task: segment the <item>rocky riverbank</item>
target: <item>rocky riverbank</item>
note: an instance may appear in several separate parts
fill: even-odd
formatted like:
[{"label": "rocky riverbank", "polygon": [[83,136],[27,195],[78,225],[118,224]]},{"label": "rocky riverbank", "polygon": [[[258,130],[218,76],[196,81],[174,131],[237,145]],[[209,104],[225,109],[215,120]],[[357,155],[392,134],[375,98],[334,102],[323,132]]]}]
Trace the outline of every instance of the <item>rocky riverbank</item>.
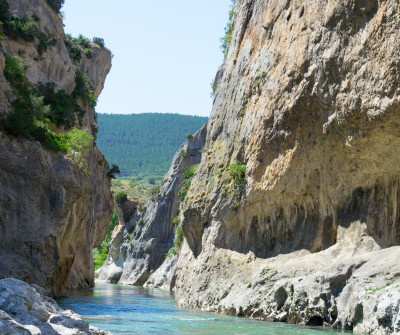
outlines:
[{"label": "rocky riverbank", "polygon": [[45,290],[34,284],[30,285],[17,279],[4,279],[0,281],[0,334],[5,335],[69,335],[73,334],[78,335],[110,335],[112,334],[91,326],[87,322],[83,321],[79,315],[69,310],[63,311],[53,299],[47,296]]}]

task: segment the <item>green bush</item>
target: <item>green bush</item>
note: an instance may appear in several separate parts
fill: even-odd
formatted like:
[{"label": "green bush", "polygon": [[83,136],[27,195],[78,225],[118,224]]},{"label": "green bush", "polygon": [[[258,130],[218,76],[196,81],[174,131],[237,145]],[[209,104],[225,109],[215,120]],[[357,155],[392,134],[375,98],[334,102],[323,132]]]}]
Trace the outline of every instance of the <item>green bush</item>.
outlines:
[{"label": "green bush", "polygon": [[89,149],[93,140],[93,137],[85,131],[76,128],[72,128],[68,133],[64,134],[67,140],[68,148],[68,155],[77,166],[86,174],[88,170],[88,164],[86,158]]},{"label": "green bush", "polygon": [[125,202],[127,201],[127,193],[125,192],[119,192],[115,194],[115,198],[114,196],[116,202],[120,205],[121,205]]},{"label": "green bush", "polygon": [[17,15],[13,15],[8,17],[7,19],[3,21],[3,26],[4,34],[10,38],[15,39],[21,38],[26,41],[31,42],[40,37],[40,31],[37,24],[29,19],[30,18],[26,15],[22,18],[18,17]]},{"label": "green bush", "polygon": [[43,145],[47,148],[51,150],[58,151],[68,152],[69,148],[68,138],[67,138],[66,134],[53,133],[50,130],[46,136],[47,138],[43,143]]},{"label": "green bush", "polygon": [[[0,20],[0,41],[3,39],[4,39],[4,37],[3,24]],[[0,42],[0,47],[1,47],[1,43]]]},{"label": "green bush", "polygon": [[64,42],[69,53],[71,59],[74,63],[78,63],[82,58],[82,50],[80,46],[73,42],[73,38],[69,35],[67,33],[65,41]]},{"label": "green bush", "polygon": [[89,80],[86,74],[85,74],[80,70],[76,70],[75,77],[75,88],[73,92],[72,93],[72,97],[76,98],[80,98],[80,99],[91,107],[93,108],[97,105],[97,101],[94,95],[94,91],[92,87],[89,82]]},{"label": "green bush", "polygon": [[94,250],[93,254],[95,270],[96,270],[102,266],[106,259],[108,255],[104,253],[99,253],[95,251]]},{"label": "green bush", "polygon": [[65,134],[55,133],[51,130],[51,124],[69,129],[75,124],[76,115],[83,117],[84,112],[79,106],[78,99],[88,102],[92,107],[95,103],[93,92],[89,85],[87,77],[79,71],[77,71],[76,82],[76,86],[71,96],[63,91],[55,92],[55,84],[40,84],[34,89],[26,78],[25,69],[22,59],[17,56],[6,56],[5,63],[4,75],[12,88],[16,98],[11,103],[14,112],[0,119],[0,124],[5,131],[14,136],[22,136],[30,140],[36,140],[40,142],[47,148],[53,150],[66,152],[75,164],[86,174],[87,168],[86,153],[89,149],[94,138],[85,131],[74,128]]},{"label": "green bush", "polygon": [[145,221],[143,218],[139,220],[138,223],[139,226],[144,226],[145,225]]},{"label": "green bush", "polygon": [[58,13],[60,12],[61,8],[63,5],[65,0],[47,0],[47,2],[54,11]]},{"label": "green bush", "polygon": [[118,217],[116,211],[114,211],[111,216],[108,227],[106,236],[101,245],[93,250],[93,256],[96,270],[103,264],[106,258],[109,251],[109,244],[111,240],[111,236],[115,227],[116,227],[119,223]]},{"label": "green bush", "polygon": [[83,48],[90,48],[91,46],[91,41],[87,38],[81,34],[78,36],[79,37],[74,39],[74,42]]},{"label": "green bush", "polygon": [[220,39],[221,43],[221,45],[220,47],[225,57],[226,57],[228,48],[231,42],[232,36],[232,27],[233,21],[234,9],[236,2],[236,0],[232,0],[232,6],[229,12],[229,20],[227,25],[225,28],[225,35]]},{"label": "green bush", "polygon": [[41,32],[37,23],[41,20],[35,15],[32,15],[32,18],[27,15],[21,18],[19,16],[10,14],[9,9],[8,0],[0,0],[0,39],[3,39],[3,34],[6,35],[10,38],[15,39],[21,38],[28,42],[32,42],[36,39],[40,40],[39,41],[37,48],[39,55],[41,55],[47,50],[48,46],[53,46],[58,42],[52,35]]},{"label": "green bush", "polygon": [[168,252],[165,256],[167,257],[165,258],[169,258],[172,257],[172,256],[177,254],[175,247],[171,247],[173,248],[170,248]]},{"label": "green bush", "polygon": [[112,179],[116,179],[115,174],[120,174],[120,170],[118,166],[119,165],[114,164],[113,163],[111,168],[110,166],[108,173],[107,171],[107,176],[110,180]]},{"label": "green bush", "polygon": [[49,46],[54,46],[57,44],[57,40],[51,35],[48,35],[42,32],[40,32],[39,37],[39,42],[37,48],[37,49],[39,56],[46,52]]},{"label": "green bush", "polygon": [[159,194],[160,190],[160,186],[158,185],[156,185],[152,187],[150,191],[151,196],[155,196]]},{"label": "green bush", "polygon": [[49,121],[45,118],[51,109],[43,103],[43,98],[33,94],[33,90],[28,81],[25,74],[25,69],[22,61],[18,56],[6,57],[4,75],[10,84],[16,97],[16,99],[11,102],[14,112],[0,119],[0,123],[5,130],[12,135],[17,136],[23,136],[31,140],[38,140],[42,143],[48,139],[48,133],[50,132]]},{"label": "green bush", "polygon": [[11,57],[6,57],[5,62],[4,76],[9,82],[12,87],[15,94],[31,94],[31,89],[27,80],[25,73],[25,68],[23,62],[21,58],[17,56]]},{"label": "green bush", "polygon": [[246,165],[237,160],[234,160],[236,161],[229,165],[229,174],[233,177],[236,189],[241,191],[244,186],[245,181],[245,177]]},{"label": "green bush", "polygon": [[93,250],[93,255],[95,267],[96,270],[102,265],[107,257],[107,255],[109,251],[109,244],[111,240],[112,232],[113,234],[114,229],[119,223],[118,217],[116,211],[114,211],[111,216],[108,227],[106,236],[101,245]]},{"label": "green bush", "polygon": [[9,10],[9,4],[7,0],[0,0],[0,21],[4,22],[8,19],[10,15]]},{"label": "green bush", "polygon": [[190,186],[199,165],[198,164],[186,168],[183,175],[184,179],[180,190],[178,193],[178,195],[181,201],[185,201],[183,200],[185,199]]},{"label": "green bush", "polygon": [[178,250],[182,247],[184,236],[184,234],[182,226],[179,226],[176,230],[175,237],[173,242],[176,249]]},{"label": "green bush", "polygon": [[80,107],[76,100],[69,94],[62,90],[55,92],[55,83],[48,83],[46,84],[40,83],[36,86],[35,90],[37,94],[44,97],[44,102],[50,106],[51,108],[49,115],[47,116],[53,124],[54,123],[58,128],[62,126],[68,129],[74,125],[76,120],[76,116],[82,119],[84,112]]},{"label": "green bush", "polygon": [[[44,96],[39,96],[29,93],[33,90],[27,85],[21,90],[13,88],[17,98],[11,102],[14,112],[1,119],[0,124],[9,134],[16,136],[22,136],[30,140],[36,140],[40,142],[47,148],[53,150],[66,152],[75,164],[85,173],[87,172],[87,162],[85,156],[90,147],[93,137],[82,130],[74,128],[66,133],[54,133],[51,129],[49,116],[51,113],[51,106],[44,104]],[[18,73],[14,72],[11,80],[17,80],[16,88],[20,85],[18,77]]]},{"label": "green bush", "polygon": [[217,81],[216,83],[215,78],[211,83],[211,90],[210,97],[214,97],[218,86],[217,85]]},{"label": "green bush", "polygon": [[93,50],[89,48],[85,48],[84,51],[86,57],[90,59],[93,58],[94,52]]},{"label": "green bush", "polygon": [[173,255],[177,255],[182,246],[184,238],[184,235],[182,226],[180,226],[176,229],[175,233],[175,237],[173,241],[174,246],[173,247],[169,249],[168,253],[166,255],[167,258],[169,258]]},{"label": "green bush", "polygon": [[93,41],[94,43],[101,47],[105,47],[105,43],[103,38],[95,37],[94,36]]},{"label": "green bush", "polygon": [[[64,42],[66,46],[69,53],[71,59],[74,63],[78,63],[82,58],[84,54],[88,58],[92,58],[94,55],[94,51],[92,47],[91,41],[83,35],[79,35],[77,38],[73,38],[70,34],[66,34]],[[104,40],[100,38],[96,37],[92,41],[101,47],[104,47]]]}]

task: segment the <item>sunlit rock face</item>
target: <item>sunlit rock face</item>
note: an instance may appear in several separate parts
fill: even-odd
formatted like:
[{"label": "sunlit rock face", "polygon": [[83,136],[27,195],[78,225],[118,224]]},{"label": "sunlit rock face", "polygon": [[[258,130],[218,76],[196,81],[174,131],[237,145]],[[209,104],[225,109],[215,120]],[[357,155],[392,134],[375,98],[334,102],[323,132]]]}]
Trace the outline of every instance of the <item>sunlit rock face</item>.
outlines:
[{"label": "sunlit rock face", "polygon": [[[94,246],[100,245],[106,233],[110,212],[113,207],[113,200],[107,175],[108,165],[103,156],[93,144],[86,157],[87,167],[86,173],[64,154],[46,149],[39,143],[11,136],[4,132],[0,132],[0,278],[14,277],[46,288],[50,294],[56,296],[63,295],[67,287],[72,288],[91,287],[94,283],[94,269],[92,257],[92,250]],[[15,39],[6,38],[1,41],[0,58],[0,116],[12,113],[11,102],[14,98],[8,82],[4,76],[5,60],[6,56],[19,56],[25,65],[27,78],[32,85],[39,83],[54,83],[56,89],[71,93],[75,87],[75,73],[78,68],[86,74],[97,98],[103,87],[105,79],[111,67],[111,52],[92,43],[90,47],[93,53],[91,58],[83,56],[79,62],[72,61],[65,45],[62,18],[50,8],[45,0],[10,0],[10,13],[20,16],[36,17],[35,21],[40,30],[54,40],[41,55],[38,51],[38,40],[28,42],[21,38]],[[85,109],[83,118],[75,126],[92,134],[97,128],[93,107],[80,106]]]},{"label": "sunlit rock face", "polygon": [[[278,320],[301,324],[325,324],[367,333],[381,334],[400,331],[398,312],[399,269],[394,257],[399,252],[400,234],[399,212],[400,140],[399,60],[399,4],[388,1],[334,1],[238,0],[234,9],[232,38],[224,63],[214,79],[217,86],[203,157],[182,210],[185,244],[177,262],[176,283],[176,298],[179,305],[268,320]],[[235,161],[245,165],[245,176],[235,177],[230,168]]]}]

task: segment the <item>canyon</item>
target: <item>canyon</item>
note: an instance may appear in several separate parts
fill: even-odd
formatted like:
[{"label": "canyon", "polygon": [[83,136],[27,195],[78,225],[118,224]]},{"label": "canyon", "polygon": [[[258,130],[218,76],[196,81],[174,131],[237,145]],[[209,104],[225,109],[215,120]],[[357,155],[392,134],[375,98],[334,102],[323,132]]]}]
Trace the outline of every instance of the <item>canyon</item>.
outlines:
[{"label": "canyon", "polygon": [[[178,306],[268,321],[278,321],[301,325],[323,326],[375,335],[400,334],[400,214],[399,210],[400,144],[400,69],[399,2],[384,0],[318,0],[306,3],[298,0],[236,0],[227,30],[225,58],[213,81],[213,109],[208,123],[184,143],[177,153],[160,189],[142,206],[129,202],[117,209],[120,223],[114,231],[107,260],[95,274],[99,281],[163,288],[174,292]],[[96,121],[91,96],[98,98],[111,67],[111,53],[103,44],[65,36],[61,16],[44,0],[9,2],[9,13],[22,18],[29,13],[19,37],[13,36],[6,26],[0,54],[0,104],[2,128],[0,135],[0,288],[13,285],[21,298],[28,292],[39,302],[35,305],[40,311],[48,296],[61,297],[68,289],[94,286],[93,247],[100,245],[106,233],[110,214],[114,207],[106,161],[94,144]],[[32,125],[44,129],[53,142],[34,133],[28,136],[16,136],[7,120],[17,119],[22,97],[29,100],[33,111],[40,108],[49,114],[37,89],[49,84],[76,100],[76,116],[68,127],[57,119],[51,124],[39,117]],[[58,310],[50,301],[41,328],[54,330],[61,324],[81,328],[84,334],[97,334],[76,316]],[[94,138],[80,156],[75,150],[55,150],[50,147],[68,128],[83,131]],[[7,311],[15,311],[5,297],[0,317],[3,327],[21,328],[20,315],[13,320]],[[32,90],[23,96],[20,82],[24,77]],[[83,79],[86,95],[78,91]],[[25,317],[26,310],[17,312]]]},{"label": "canyon", "polygon": [[175,291],[177,306],[187,307],[269,321],[282,321],[303,325],[321,325],[371,334],[400,333],[399,303],[400,271],[398,263],[400,235],[398,196],[399,192],[399,69],[398,3],[387,1],[315,1],[307,3],[294,0],[238,0],[234,7],[224,63],[217,72],[213,86],[215,90],[214,102],[200,163],[186,195],[179,208],[179,224],[185,234],[183,243],[174,259],[167,257],[163,265],[149,273],[154,278],[144,285],[167,288]]}]

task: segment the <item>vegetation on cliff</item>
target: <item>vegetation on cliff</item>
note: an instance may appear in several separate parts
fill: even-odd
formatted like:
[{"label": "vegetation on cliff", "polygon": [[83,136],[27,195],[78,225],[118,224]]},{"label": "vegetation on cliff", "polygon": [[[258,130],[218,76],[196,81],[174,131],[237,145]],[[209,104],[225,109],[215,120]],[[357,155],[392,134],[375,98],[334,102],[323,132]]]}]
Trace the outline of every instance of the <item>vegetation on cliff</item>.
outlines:
[{"label": "vegetation on cliff", "polygon": [[53,10],[57,12],[58,13],[60,12],[61,8],[63,5],[65,0],[47,0],[47,2]]},{"label": "vegetation on cliff", "polygon": [[[70,34],[66,34],[64,42],[66,46],[69,53],[70,57],[74,63],[78,63],[82,59],[83,55],[90,59],[94,56],[94,51],[92,47],[92,42],[81,34],[77,38],[73,38]],[[93,39],[93,43],[97,44],[100,47],[104,47],[104,40],[100,38],[96,37]]]},{"label": "vegetation on cliff", "polygon": [[109,223],[106,236],[100,247],[93,249],[93,257],[96,271],[103,264],[107,257],[109,250],[109,244],[111,240],[111,236],[115,227],[119,224],[118,217],[116,211],[114,211],[111,216],[111,219]]},{"label": "vegetation on cliff", "polygon": [[17,15],[10,15],[8,0],[0,0],[0,39],[2,39],[4,35],[12,39],[17,40],[19,37],[28,42],[32,42],[38,39],[37,49],[39,56],[42,56],[49,46],[54,46],[57,41],[51,34],[47,34],[40,30],[38,24],[39,18],[33,15],[30,18],[27,14],[22,18]]},{"label": "vegetation on cliff", "polygon": [[[49,149],[68,153],[75,164],[85,173],[87,172],[87,164],[85,158],[85,154],[94,138],[85,131],[73,127],[76,122],[76,117],[82,119],[84,112],[79,103],[87,104],[93,107],[95,100],[87,78],[79,69],[76,73],[75,88],[71,95],[62,90],[55,92],[55,84],[40,84],[34,87],[29,82],[26,76],[24,64],[18,56],[6,57],[4,75],[12,88],[15,98],[11,103],[14,112],[0,119],[0,126],[8,133],[15,136],[21,136],[29,140],[37,140]],[[63,133],[53,131],[54,126],[70,130]]]},{"label": "vegetation on cliff", "polygon": [[184,179],[182,183],[180,191],[179,190],[178,195],[181,201],[185,201],[183,200],[185,199],[192,181],[198,168],[199,164],[197,164],[186,168],[183,174]]},{"label": "vegetation on cliff", "polygon": [[[236,0],[232,0],[232,4],[231,8],[229,12],[229,20],[226,27],[225,28],[225,34],[221,39],[221,44],[220,48],[226,58],[228,48],[231,42],[232,37],[232,33],[233,27],[232,28],[233,23],[234,7],[235,9]],[[213,94],[215,91],[214,85],[213,84]]]},{"label": "vegetation on cliff", "polygon": [[236,193],[240,193],[243,188],[245,184],[245,179],[246,165],[237,160],[235,160],[231,165],[230,163],[229,170],[228,168],[229,173],[233,179]]},{"label": "vegetation on cliff", "polygon": [[167,258],[173,257],[171,256],[174,255],[178,254],[182,246],[184,238],[184,234],[182,226],[180,226],[176,228],[175,233],[175,237],[173,241],[173,247],[169,249],[168,253],[166,255]]}]

